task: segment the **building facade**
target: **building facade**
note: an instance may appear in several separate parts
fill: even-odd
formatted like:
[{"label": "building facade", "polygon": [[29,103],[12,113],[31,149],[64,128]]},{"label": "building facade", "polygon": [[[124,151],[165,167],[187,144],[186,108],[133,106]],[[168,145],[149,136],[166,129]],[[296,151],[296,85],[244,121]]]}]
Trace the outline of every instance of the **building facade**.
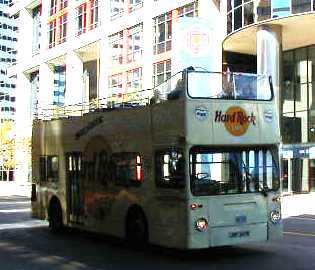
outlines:
[{"label": "building facade", "polygon": [[[30,151],[29,144],[31,136],[31,124],[34,117],[48,119],[57,116],[79,115],[98,108],[112,106],[113,102],[130,103],[137,103],[149,96],[144,89],[150,89],[170,77],[172,73],[177,72],[172,62],[174,50],[173,38],[175,26],[178,20],[183,17],[196,17],[208,19],[211,14],[213,26],[219,22],[216,36],[220,36],[222,43],[225,25],[219,7],[219,1],[205,0],[181,0],[177,1],[145,0],[56,0],[47,1],[21,0],[14,2],[10,10],[11,15],[19,14],[21,29],[19,33],[18,55],[17,64],[10,69],[10,76],[17,75],[17,125],[17,140],[26,147],[18,149],[17,162],[17,179],[30,180]],[[219,51],[218,58],[221,64],[221,49],[218,45]]]},{"label": "building facade", "polygon": [[17,52],[16,50],[18,27],[18,16],[10,16],[8,12],[8,8],[11,3],[11,0],[6,1],[4,0],[0,0],[0,133],[0,149],[1,153],[0,164],[0,181],[14,181],[14,164],[13,160],[14,152],[14,139],[12,135],[12,129],[14,125],[16,107],[15,96],[16,80],[7,76],[7,68],[16,62],[16,56]]},{"label": "building facade", "polygon": [[[24,146],[31,136],[31,122],[34,117],[49,119],[55,116],[78,115],[94,109],[111,106],[115,102],[139,103],[146,95],[146,89],[151,89],[178,71],[175,56],[181,45],[174,42],[176,23],[183,17],[196,17],[208,20],[209,28],[214,29],[210,41],[216,44],[216,58],[221,64],[220,69],[245,72],[254,72],[272,75],[274,88],[278,102],[283,143],[282,150],[282,190],[286,193],[313,192],[315,187],[315,110],[313,103],[313,71],[315,52],[314,1],[308,0],[299,1],[291,0],[183,0],[173,1],[151,0],[53,0],[49,1],[19,0],[14,3],[10,10],[11,15],[19,14],[22,29],[19,33],[18,55],[18,63],[10,69],[10,75],[17,75],[17,116],[17,138]],[[30,179],[30,167],[29,148],[20,148],[17,157],[17,179]]]}]

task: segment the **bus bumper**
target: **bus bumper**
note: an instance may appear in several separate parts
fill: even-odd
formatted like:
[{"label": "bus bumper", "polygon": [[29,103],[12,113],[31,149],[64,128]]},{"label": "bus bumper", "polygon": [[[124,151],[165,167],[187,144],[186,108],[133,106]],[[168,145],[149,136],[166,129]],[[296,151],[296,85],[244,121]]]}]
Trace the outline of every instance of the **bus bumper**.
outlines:
[{"label": "bus bumper", "polygon": [[236,245],[251,242],[259,242],[268,240],[268,232],[267,223],[258,223],[256,224],[248,224],[241,226],[234,226],[214,227],[210,227],[205,231],[201,232],[197,230],[190,234],[188,238],[188,249],[196,249],[212,247],[219,246]]}]

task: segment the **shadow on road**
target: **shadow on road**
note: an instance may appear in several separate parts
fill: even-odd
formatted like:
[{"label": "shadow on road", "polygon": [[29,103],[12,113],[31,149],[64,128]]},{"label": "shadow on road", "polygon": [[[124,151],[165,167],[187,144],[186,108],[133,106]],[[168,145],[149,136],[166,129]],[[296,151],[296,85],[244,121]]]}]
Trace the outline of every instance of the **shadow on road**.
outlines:
[{"label": "shadow on road", "polygon": [[[239,269],[259,269],[260,262],[270,259],[275,255],[270,251],[269,244],[214,248],[203,250],[186,251],[162,248],[155,246],[149,246],[145,251],[137,251],[129,249],[122,240],[72,229],[67,229],[60,234],[51,234],[46,222],[39,221],[30,217],[30,212],[23,212],[25,207],[30,207],[28,198],[15,196],[6,198],[0,196],[0,207],[4,212],[0,214],[0,269],[28,270],[47,269],[69,270],[92,269],[138,269],[148,269],[152,270],[159,269],[183,270],[188,269]],[[276,265],[281,266],[281,259]]]},{"label": "shadow on road", "polygon": [[9,268],[1,267],[1,269],[68,269],[151,269],[219,269],[231,269],[230,266],[242,265],[245,261],[255,269],[257,269],[257,262],[273,256],[268,250],[268,248],[260,249],[248,246],[246,247],[231,247],[215,248],[203,250],[185,251],[161,248],[162,247],[151,246],[144,251],[135,251],[126,247],[123,242],[114,238],[96,235],[74,230],[66,230],[63,234],[53,235],[46,226],[43,227],[0,231],[0,261],[10,258],[14,259],[15,268],[11,264]]}]

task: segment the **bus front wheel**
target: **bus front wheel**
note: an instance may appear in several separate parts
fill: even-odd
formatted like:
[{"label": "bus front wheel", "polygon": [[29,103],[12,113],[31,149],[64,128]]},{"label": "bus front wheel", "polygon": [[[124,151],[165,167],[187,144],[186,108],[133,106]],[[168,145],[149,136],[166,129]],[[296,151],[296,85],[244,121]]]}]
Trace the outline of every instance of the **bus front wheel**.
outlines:
[{"label": "bus front wheel", "polygon": [[134,248],[143,248],[147,245],[148,241],[148,226],[146,218],[144,213],[140,210],[136,208],[135,208],[128,213],[126,224],[126,238],[128,245],[129,245]]},{"label": "bus front wheel", "polygon": [[49,212],[49,226],[52,232],[56,233],[61,231],[63,226],[62,217],[62,210],[60,204],[57,200],[53,200],[50,205]]}]

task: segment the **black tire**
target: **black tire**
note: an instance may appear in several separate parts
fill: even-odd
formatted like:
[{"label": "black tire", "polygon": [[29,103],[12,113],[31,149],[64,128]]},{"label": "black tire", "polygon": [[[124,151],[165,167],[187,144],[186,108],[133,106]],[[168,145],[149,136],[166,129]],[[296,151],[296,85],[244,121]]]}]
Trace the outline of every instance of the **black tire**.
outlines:
[{"label": "black tire", "polygon": [[62,210],[59,202],[52,202],[50,207],[49,216],[49,226],[52,232],[57,233],[61,231],[63,227],[62,214]]},{"label": "black tire", "polygon": [[136,249],[142,249],[146,247],[148,243],[148,224],[144,214],[141,210],[135,209],[128,214],[126,222],[126,239],[128,246],[129,246]]}]

